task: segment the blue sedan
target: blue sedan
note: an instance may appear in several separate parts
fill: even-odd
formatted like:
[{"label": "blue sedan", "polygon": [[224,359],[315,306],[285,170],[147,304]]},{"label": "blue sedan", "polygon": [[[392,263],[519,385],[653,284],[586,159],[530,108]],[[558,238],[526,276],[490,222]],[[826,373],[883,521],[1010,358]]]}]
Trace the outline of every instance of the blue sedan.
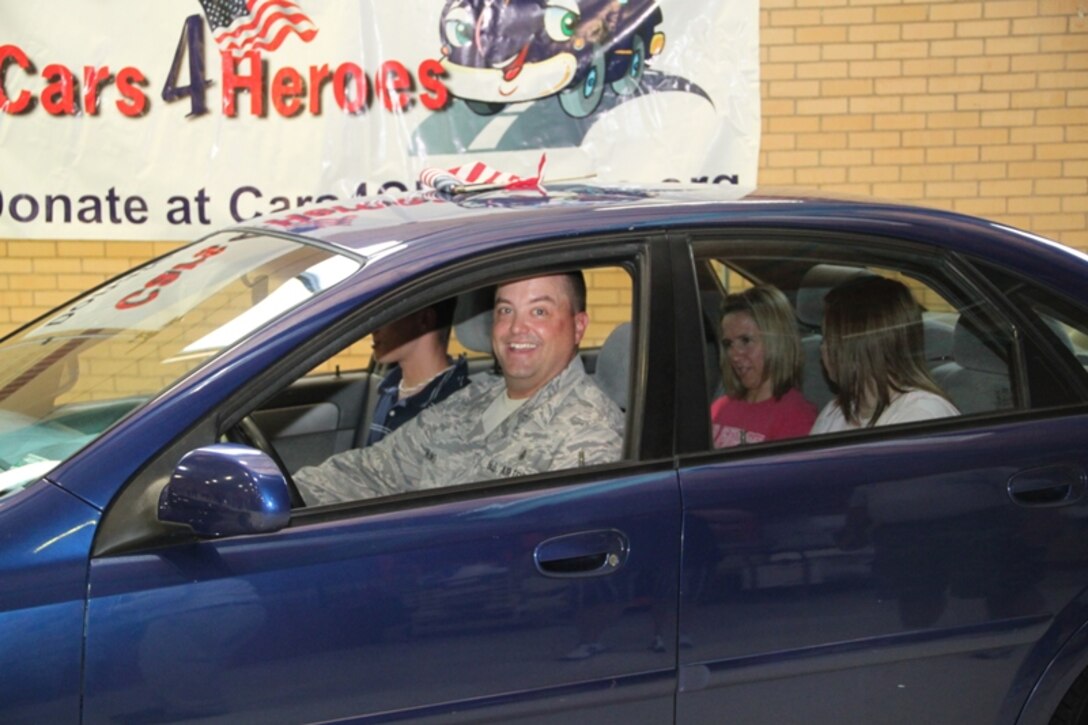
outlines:
[{"label": "blue sedan", "polygon": [[[29,723],[298,722],[676,722],[1088,723],[1088,257],[1032,234],[968,216],[892,204],[765,193],[730,198],[712,188],[602,188],[570,184],[547,191],[391,196],[302,208],[215,233],[108,282],[0,340],[0,721]],[[495,375],[488,335],[492,289],[505,280],[578,269],[590,279],[590,327],[579,355],[625,417],[623,457],[619,462],[308,507],[291,478],[299,468],[364,444],[382,368],[364,363],[366,339],[376,328],[437,301],[456,299],[454,337],[474,376]],[[833,403],[837,389],[822,367],[824,295],[858,274],[899,280],[922,306],[927,371],[960,415],[716,448],[710,408],[722,394],[721,305],[727,293],[772,284],[789,299],[805,361],[801,393],[817,410]]]}]

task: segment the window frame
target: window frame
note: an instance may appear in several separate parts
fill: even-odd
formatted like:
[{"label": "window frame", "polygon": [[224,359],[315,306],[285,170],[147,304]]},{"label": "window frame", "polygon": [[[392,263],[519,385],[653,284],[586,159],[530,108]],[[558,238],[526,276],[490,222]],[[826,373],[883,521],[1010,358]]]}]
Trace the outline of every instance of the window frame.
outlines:
[{"label": "window frame", "polygon": [[620,461],[586,468],[483,481],[434,490],[411,492],[375,499],[364,499],[313,510],[307,508],[295,509],[289,527],[377,513],[395,508],[424,506],[454,499],[554,486],[606,478],[618,471],[657,470],[672,460],[645,453],[661,440],[664,428],[671,428],[672,419],[647,416],[655,403],[644,391],[663,387],[658,379],[665,366],[650,362],[652,351],[663,346],[650,344],[652,333],[665,334],[669,327],[660,320],[666,307],[650,290],[662,288],[659,279],[666,270],[654,258],[653,232],[641,231],[527,243],[468,258],[399,283],[318,332],[304,348],[277,361],[205,416],[198,424],[161,452],[125,485],[103,520],[103,535],[96,544],[96,555],[195,538],[172,530],[155,520],[153,499],[183,455],[194,448],[216,442],[220,435],[295,381],[303,379],[318,363],[412,310],[464,292],[522,276],[601,267],[622,267],[631,275],[632,358],[628,376],[629,404],[625,415],[624,454]]},{"label": "window frame", "polygon": [[998,300],[1003,313],[1014,321],[1021,336],[1021,351],[1025,358],[1025,364],[1042,365],[1051,369],[1038,372],[1040,376],[1051,375],[1065,383],[1066,391],[1077,399],[1067,405],[1049,405],[1038,410],[1058,409],[1088,404],[1088,372],[1073,363],[1075,356],[1067,355],[1067,350],[1036,312],[1028,309],[1034,304],[1053,309],[1065,317],[1088,320],[1088,311],[1075,301],[1049,288],[1041,287],[1037,281],[1026,277],[1018,271],[992,262],[965,255],[957,255],[978,286],[985,289]]},{"label": "window frame", "polygon": [[[771,263],[776,254],[791,248],[790,258],[799,258],[795,250],[813,251],[800,257],[812,261],[876,267],[900,272],[928,286],[963,314],[966,309],[1007,335],[1009,378],[1014,398],[1014,407],[886,427],[864,429],[796,438],[726,449],[714,449],[710,440],[709,407],[713,399],[709,393],[702,401],[691,401],[685,409],[687,415],[703,414],[708,420],[706,439],[700,451],[689,445],[687,453],[715,459],[723,457],[838,445],[841,438],[871,440],[912,436],[921,431],[938,431],[975,426],[990,420],[1002,422],[1057,413],[1058,407],[1032,408],[1022,329],[1029,326],[1024,315],[1012,310],[972,263],[961,255],[913,239],[852,232],[830,233],[788,228],[736,227],[717,229],[693,229],[686,232],[691,250],[692,264],[690,284],[701,292],[698,265],[711,259],[762,258]],[[686,341],[677,341],[680,347],[698,339],[689,328]],[[743,266],[730,265],[736,272],[744,271]],[[741,256],[736,253],[745,244],[748,248]]]}]

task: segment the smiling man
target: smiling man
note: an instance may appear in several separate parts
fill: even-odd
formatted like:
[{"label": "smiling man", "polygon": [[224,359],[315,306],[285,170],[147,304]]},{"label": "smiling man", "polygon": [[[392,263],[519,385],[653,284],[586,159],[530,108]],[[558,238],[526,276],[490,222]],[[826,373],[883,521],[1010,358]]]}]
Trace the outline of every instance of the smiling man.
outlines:
[{"label": "smiling man", "polygon": [[516,280],[497,287],[491,343],[503,375],[477,382],[428,409],[372,447],[338,453],[319,466],[302,468],[293,477],[308,504],[325,504],[617,461],[622,455],[623,414],[586,374],[577,350],[588,323],[584,278],[578,272]]}]

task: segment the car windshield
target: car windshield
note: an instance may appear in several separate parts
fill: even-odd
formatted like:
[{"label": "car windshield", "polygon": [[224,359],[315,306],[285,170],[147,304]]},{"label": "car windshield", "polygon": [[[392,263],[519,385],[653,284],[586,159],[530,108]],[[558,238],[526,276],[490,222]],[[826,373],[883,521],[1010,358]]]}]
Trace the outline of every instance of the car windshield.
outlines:
[{"label": "car windshield", "polygon": [[0,496],[16,491],[37,479],[104,432],[112,424],[203,363],[282,313],[341,281],[361,266],[357,260],[282,238],[252,234],[222,234],[188,246],[115,279],[64,306],[0,342]]}]

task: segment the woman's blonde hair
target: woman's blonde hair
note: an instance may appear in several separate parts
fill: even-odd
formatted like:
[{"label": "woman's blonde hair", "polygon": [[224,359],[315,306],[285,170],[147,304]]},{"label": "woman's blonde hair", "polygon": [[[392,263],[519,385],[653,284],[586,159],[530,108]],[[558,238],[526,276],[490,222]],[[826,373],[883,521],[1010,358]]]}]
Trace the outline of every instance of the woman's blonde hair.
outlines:
[{"label": "woman's blonde hair", "polygon": [[826,295],[823,332],[828,372],[837,388],[837,402],[846,419],[859,426],[862,408],[868,404],[875,407],[869,423],[875,422],[891,402],[893,395],[918,388],[945,397],[927,370],[924,355],[924,332],[920,307],[904,283],[874,275],[850,280],[835,287]]},{"label": "woman's blonde hair", "polygon": [[[727,295],[723,303],[719,320],[730,314],[741,312],[749,314],[761,332],[764,349],[764,376],[771,381],[773,398],[779,399],[794,387],[799,388],[802,380],[803,358],[800,340],[791,306],[788,300],[780,290],[770,285],[758,285],[742,292]],[[733,398],[742,397],[746,390],[733,371],[728,359],[728,352],[723,343],[721,361],[722,377],[726,394]]]}]

